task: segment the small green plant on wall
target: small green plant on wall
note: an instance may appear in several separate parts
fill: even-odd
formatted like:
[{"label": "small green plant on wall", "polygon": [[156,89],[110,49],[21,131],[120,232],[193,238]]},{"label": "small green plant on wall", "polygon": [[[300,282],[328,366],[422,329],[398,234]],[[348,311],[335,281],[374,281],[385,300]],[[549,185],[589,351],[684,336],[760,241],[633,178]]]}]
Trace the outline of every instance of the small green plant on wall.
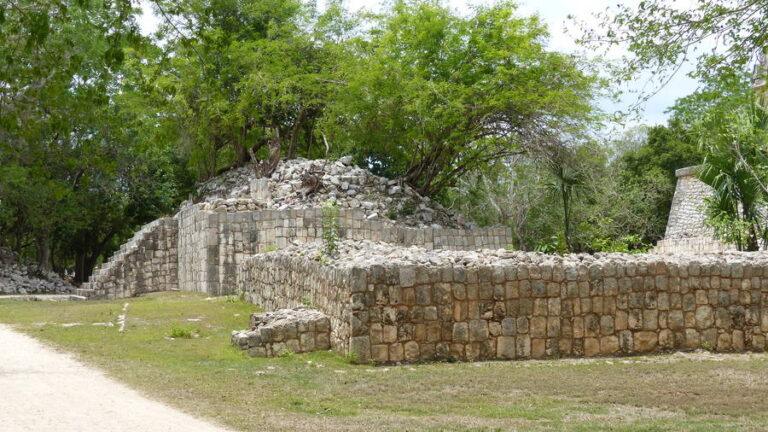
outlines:
[{"label": "small green plant on wall", "polygon": [[334,257],[338,251],[338,243],[340,236],[339,214],[339,210],[334,199],[329,199],[323,203],[322,210],[322,236],[324,249],[323,252],[326,257]]}]

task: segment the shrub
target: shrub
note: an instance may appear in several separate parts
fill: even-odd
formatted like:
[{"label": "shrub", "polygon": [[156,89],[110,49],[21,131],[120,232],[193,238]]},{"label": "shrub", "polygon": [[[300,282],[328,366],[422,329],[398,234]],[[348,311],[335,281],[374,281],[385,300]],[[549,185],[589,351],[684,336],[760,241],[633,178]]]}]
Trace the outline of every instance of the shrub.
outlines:
[{"label": "shrub", "polygon": [[324,256],[333,257],[336,253],[338,249],[338,243],[340,235],[339,218],[339,210],[334,199],[329,199],[323,203],[322,210],[322,235],[324,247]]},{"label": "shrub", "polygon": [[171,330],[169,337],[173,338],[178,339],[178,338],[191,339],[193,334],[192,329],[185,327],[174,326]]}]

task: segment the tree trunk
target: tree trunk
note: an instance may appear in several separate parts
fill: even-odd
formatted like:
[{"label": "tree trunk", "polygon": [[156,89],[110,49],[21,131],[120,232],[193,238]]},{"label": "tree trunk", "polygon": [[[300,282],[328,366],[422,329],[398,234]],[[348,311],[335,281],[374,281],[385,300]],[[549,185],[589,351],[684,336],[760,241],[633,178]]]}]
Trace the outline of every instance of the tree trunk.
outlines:
[{"label": "tree trunk", "polygon": [[46,271],[50,270],[50,238],[46,235],[37,238],[36,242],[37,252],[37,263],[40,269]]},{"label": "tree trunk", "polygon": [[754,225],[750,225],[749,232],[747,242],[747,251],[759,251],[759,245],[757,233]]},{"label": "tree trunk", "polygon": [[76,283],[82,283],[87,282],[88,277],[85,273],[85,253],[78,250],[75,254],[75,274],[74,279]]},{"label": "tree trunk", "polygon": [[570,220],[569,193],[564,185],[561,185],[561,190],[563,202],[564,216],[564,236],[567,247],[569,251],[573,251],[570,236]]}]

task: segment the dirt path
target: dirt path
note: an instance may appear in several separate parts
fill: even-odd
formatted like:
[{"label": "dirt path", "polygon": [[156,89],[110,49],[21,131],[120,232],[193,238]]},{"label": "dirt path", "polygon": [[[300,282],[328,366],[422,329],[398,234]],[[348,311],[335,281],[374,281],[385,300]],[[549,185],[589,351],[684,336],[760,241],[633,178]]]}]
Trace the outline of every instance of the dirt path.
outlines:
[{"label": "dirt path", "polygon": [[174,431],[193,432],[226,432],[226,430],[194,418],[158,402],[146,398],[130,388],[107,377],[101,372],[80,363],[68,355],[56,352],[27,336],[14,331],[8,326],[0,324],[0,432],[42,431],[55,432],[170,432]]}]

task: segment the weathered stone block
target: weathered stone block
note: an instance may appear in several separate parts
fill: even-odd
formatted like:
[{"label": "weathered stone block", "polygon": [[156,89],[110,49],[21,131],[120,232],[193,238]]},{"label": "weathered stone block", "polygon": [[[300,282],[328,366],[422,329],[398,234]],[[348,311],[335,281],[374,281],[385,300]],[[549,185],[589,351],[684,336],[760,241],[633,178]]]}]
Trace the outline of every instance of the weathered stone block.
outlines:
[{"label": "weathered stone block", "polygon": [[419,344],[414,341],[410,341],[405,343],[403,347],[404,349],[404,357],[405,361],[413,362],[419,359],[420,357]]},{"label": "weathered stone block", "polygon": [[478,319],[476,320],[471,320],[469,323],[469,340],[472,342],[481,342],[487,340],[489,335],[488,327],[488,323],[486,320]]},{"label": "weathered stone block", "polygon": [[619,338],[615,336],[605,336],[600,338],[600,353],[604,355],[610,355],[615,353],[619,351]]},{"label": "weathered stone block", "polygon": [[389,345],[380,344],[378,345],[371,345],[371,360],[380,363],[384,363],[389,361]]},{"label": "weathered stone block", "polygon": [[454,323],[453,328],[452,342],[469,342],[469,327],[468,323],[464,322],[460,322],[458,323]]},{"label": "weathered stone block", "polygon": [[532,337],[531,341],[531,345],[530,349],[532,354],[530,354],[532,358],[544,358],[546,355],[546,339],[540,338],[533,339]]},{"label": "weathered stone block", "polygon": [[590,357],[600,354],[600,344],[599,339],[595,338],[584,338],[584,355]]},{"label": "weathered stone block", "polygon": [[504,359],[512,359],[516,357],[516,339],[513,337],[506,336],[502,336],[497,339],[497,358]]},{"label": "weathered stone block", "polygon": [[712,327],[714,324],[714,314],[713,310],[711,306],[700,306],[696,308],[695,316],[696,320],[696,327],[699,329],[704,329]]},{"label": "weathered stone block", "polygon": [[649,352],[654,351],[658,343],[658,336],[656,332],[646,331],[641,331],[634,334],[634,347],[635,351],[642,352]]},{"label": "weathered stone block", "polygon": [[546,317],[535,316],[530,319],[530,334],[532,338],[542,338],[546,337],[547,321]]}]

